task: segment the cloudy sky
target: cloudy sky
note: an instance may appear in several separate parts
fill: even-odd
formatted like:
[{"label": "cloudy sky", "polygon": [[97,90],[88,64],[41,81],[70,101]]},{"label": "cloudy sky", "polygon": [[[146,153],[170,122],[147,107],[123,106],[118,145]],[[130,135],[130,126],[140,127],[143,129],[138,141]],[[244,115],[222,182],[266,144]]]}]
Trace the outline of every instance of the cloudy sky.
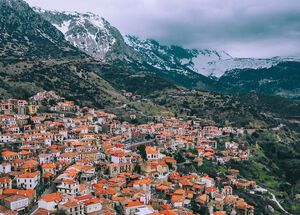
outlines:
[{"label": "cloudy sky", "polygon": [[53,10],[87,12],[92,12],[100,15],[120,30],[122,34],[132,34],[144,38],[153,38],[165,44],[175,44],[190,48],[211,48],[219,50],[225,50],[233,56],[240,57],[259,57],[282,56],[300,56],[300,0],[83,0],[25,0],[31,5]]}]

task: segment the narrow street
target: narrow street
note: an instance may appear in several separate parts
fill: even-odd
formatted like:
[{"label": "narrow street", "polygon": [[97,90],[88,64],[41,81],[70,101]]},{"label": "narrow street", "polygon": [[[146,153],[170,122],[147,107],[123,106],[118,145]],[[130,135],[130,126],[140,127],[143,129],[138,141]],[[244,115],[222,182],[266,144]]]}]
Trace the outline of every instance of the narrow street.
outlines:
[{"label": "narrow street", "polygon": [[141,145],[145,145],[153,143],[155,140],[156,139],[150,139],[152,140],[141,141],[143,142],[130,143],[126,144],[126,148],[128,149],[136,147]]}]

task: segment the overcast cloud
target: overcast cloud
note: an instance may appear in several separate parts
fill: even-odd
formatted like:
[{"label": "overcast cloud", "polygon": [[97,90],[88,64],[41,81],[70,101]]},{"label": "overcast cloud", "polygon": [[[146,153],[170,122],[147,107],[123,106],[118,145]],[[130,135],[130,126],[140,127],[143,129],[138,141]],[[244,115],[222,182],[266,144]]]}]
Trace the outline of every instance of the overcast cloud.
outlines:
[{"label": "overcast cloud", "polygon": [[190,48],[209,48],[227,51],[230,54],[237,57],[259,57],[282,56],[300,56],[300,0],[26,0],[31,6],[37,6],[47,9],[65,11],[92,12],[102,16],[121,31],[122,34],[130,34],[138,36],[142,38],[153,38],[165,44],[175,44]]}]

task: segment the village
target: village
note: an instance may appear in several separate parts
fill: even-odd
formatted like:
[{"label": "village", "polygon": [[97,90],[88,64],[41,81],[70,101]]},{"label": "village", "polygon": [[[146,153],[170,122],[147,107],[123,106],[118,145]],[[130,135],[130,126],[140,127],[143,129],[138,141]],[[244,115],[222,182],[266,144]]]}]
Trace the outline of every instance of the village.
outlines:
[{"label": "village", "polygon": [[[245,132],[243,128],[226,127],[216,126],[212,120],[186,120],[168,116],[154,116],[152,121],[145,124],[133,124],[119,119],[117,115],[92,108],[78,106],[72,101],[65,100],[52,91],[39,93],[27,100],[11,99],[0,100],[0,142],[1,148],[0,181],[0,214],[24,214],[45,215],[51,214],[94,215],[98,214],[153,215],[159,214],[172,215],[204,214],[221,215],[254,215],[255,208],[238,195],[239,191],[254,193],[257,189],[256,182],[241,177],[237,169],[227,167],[228,161],[243,162],[251,157],[249,146],[232,140],[242,136]],[[212,169],[215,165],[219,169]]]}]

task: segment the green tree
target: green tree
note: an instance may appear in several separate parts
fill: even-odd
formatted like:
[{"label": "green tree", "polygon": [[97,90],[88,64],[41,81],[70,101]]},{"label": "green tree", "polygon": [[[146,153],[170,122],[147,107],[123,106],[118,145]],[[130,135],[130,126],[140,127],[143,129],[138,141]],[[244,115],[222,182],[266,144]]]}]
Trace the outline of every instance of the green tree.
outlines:
[{"label": "green tree", "polygon": [[144,160],[147,160],[146,152],[145,148],[146,150],[146,146],[145,145],[141,145],[136,148],[138,148],[138,152],[142,157]]},{"label": "green tree", "polygon": [[176,163],[181,163],[185,162],[185,159],[182,155],[182,153],[178,152],[176,154],[175,152],[174,159],[178,162]]}]

